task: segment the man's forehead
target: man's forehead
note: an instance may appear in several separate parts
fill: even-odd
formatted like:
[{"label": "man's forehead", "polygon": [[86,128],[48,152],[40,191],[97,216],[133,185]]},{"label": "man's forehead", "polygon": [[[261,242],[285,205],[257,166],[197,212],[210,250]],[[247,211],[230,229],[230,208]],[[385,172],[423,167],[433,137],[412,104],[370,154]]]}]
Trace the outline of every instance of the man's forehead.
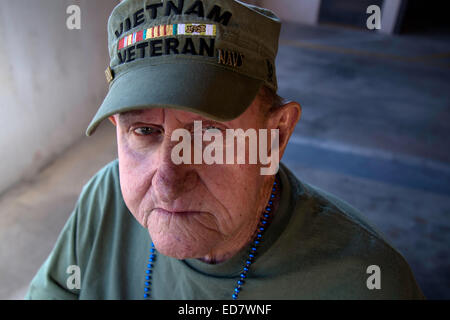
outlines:
[{"label": "man's forehead", "polygon": [[143,114],[146,110],[133,110],[131,111],[123,112],[119,114],[120,118],[124,118],[131,117],[135,116],[136,117]]}]

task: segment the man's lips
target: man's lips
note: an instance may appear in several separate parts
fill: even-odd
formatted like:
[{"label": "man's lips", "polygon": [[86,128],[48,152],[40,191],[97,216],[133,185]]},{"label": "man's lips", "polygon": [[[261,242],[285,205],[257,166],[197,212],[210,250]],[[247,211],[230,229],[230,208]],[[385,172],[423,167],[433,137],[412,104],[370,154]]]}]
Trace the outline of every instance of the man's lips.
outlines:
[{"label": "man's lips", "polygon": [[168,210],[160,208],[156,208],[152,210],[152,211],[159,214],[170,215],[186,215],[201,214],[206,212],[198,211],[194,211],[176,210]]}]

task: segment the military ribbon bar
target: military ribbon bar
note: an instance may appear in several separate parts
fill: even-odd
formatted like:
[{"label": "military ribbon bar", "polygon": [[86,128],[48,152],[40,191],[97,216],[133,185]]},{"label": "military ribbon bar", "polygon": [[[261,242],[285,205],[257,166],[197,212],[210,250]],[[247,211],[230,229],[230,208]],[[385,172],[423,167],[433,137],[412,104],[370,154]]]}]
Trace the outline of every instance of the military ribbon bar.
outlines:
[{"label": "military ribbon bar", "polygon": [[175,24],[171,25],[161,25],[138,31],[131,34],[125,36],[120,39],[118,43],[118,51],[124,48],[142,41],[149,39],[161,38],[161,37],[177,35],[189,35],[208,36],[215,37],[217,32],[217,28],[215,24]]}]

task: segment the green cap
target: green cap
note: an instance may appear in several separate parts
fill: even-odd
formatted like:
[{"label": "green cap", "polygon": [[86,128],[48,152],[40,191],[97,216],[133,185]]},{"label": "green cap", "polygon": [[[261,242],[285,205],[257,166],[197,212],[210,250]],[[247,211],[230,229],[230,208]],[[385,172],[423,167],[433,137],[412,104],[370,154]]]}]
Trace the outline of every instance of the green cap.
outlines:
[{"label": "green cap", "polygon": [[128,111],[149,108],[174,108],[197,113],[209,118],[220,121],[229,121],[241,115],[249,106],[263,84],[276,91],[277,85],[275,66],[281,23],[274,13],[268,10],[234,0],[125,0],[115,7],[108,21],[108,42],[110,58],[110,64],[105,72],[110,90],[86,131],[88,136],[93,133],[102,120],[112,115]]}]

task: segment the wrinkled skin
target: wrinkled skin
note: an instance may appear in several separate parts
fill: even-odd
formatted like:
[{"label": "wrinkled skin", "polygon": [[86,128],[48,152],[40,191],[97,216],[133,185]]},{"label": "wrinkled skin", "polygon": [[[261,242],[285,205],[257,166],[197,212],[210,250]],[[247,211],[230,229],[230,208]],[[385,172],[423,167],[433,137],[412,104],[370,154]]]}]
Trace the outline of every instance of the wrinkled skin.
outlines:
[{"label": "wrinkled skin", "polygon": [[248,109],[239,118],[226,122],[215,122],[193,113],[172,109],[149,109],[112,116],[109,120],[116,125],[121,189],[124,200],[130,211],[141,225],[147,228],[158,251],[165,255],[180,259],[197,258],[209,263],[217,263],[229,259],[249,242],[254,234],[262,211],[268,200],[275,176],[265,176],[260,174],[260,164],[221,164],[185,164],[175,165],[171,158],[171,150],[179,141],[171,142],[171,134],[175,129],[182,128],[192,131],[194,120],[202,120],[204,130],[208,130],[212,127],[220,130],[241,128],[245,131],[249,128],[259,129],[263,128],[280,130],[280,159],[286,146],[288,140],[300,116],[301,110],[297,103],[290,102],[269,115],[262,115],[261,108],[262,99],[258,95]]}]

